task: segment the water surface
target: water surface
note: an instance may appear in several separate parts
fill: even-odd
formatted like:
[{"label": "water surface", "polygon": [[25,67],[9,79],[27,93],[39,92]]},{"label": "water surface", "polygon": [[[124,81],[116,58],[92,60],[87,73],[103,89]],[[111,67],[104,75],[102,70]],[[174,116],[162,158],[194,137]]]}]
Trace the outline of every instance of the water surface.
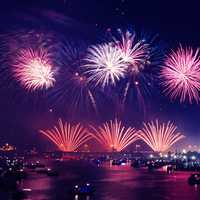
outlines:
[{"label": "water surface", "polygon": [[[190,174],[187,172],[177,172],[169,176],[165,171],[159,170],[161,171],[150,172],[145,169],[136,170],[129,166],[112,166],[108,163],[99,167],[86,161],[64,161],[62,162],[51,162],[46,165],[58,169],[60,173],[60,177],[47,177],[46,175],[42,174],[31,173],[27,179],[23,181],[22,187],[32,189],[32,191],[27,193],[27,200],[67,200],[72,199],[76,200],[80,199],[95,200],[168,200],[200,200],[200,187],[192,187],[188,185],[187,180]],[[74,185],[88,181],[95,185],[96,191],[95,196],[84,198],[70,196],[69,192],[70,188]]]}]

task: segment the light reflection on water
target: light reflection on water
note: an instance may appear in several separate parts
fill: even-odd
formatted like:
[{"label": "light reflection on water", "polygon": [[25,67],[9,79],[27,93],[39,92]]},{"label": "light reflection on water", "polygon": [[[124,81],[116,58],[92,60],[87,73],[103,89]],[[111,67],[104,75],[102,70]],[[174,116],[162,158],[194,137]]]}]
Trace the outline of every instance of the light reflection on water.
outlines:
[{"label": "light reflection on water", "polygon": [[[165,171],[149,172],[145,169],[136,170],[129,166],[111,166],[108,164],[100,167],[81,161],[67,161],[60,163],[50,163],[48,166],[57,168],[60,172],[60,177],[48,177],[45,175],[32,173],[23,183],[23,188],[31,188],[32,192],[27,192],[27,200],[64,200],[68,199],[79,200],[145,200],[152,200],[200,200],[200,187],[192,187],[188,185],[187,180],[190,173],[186,172],[179,172],[169,175]],[[76,184],[83,183],[88,180],[94,184],[96,188],[96,192],[94,196],[90,197],[71,196],[68,191]]]}]

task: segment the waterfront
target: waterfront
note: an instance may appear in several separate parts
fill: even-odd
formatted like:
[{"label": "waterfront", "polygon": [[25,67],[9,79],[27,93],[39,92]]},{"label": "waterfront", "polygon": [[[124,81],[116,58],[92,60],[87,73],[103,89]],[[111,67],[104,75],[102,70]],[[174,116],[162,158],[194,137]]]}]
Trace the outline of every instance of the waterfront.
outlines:
[{"label": "waterfront", "polygon": [[[27,179],[23,180],[21,187],[25,189],[31,189],[31,191],[26,191],[26,200],[62,200],[71,199],[78,200],[80,197],[70,195],[69,191],[74,185],[89,181],[91,183],[95,186],[96,190],[95,194],[90,197],[80,198],[82,199],[93,200],[142,200],[146,199],[155,200],[172,200],[177,199],[186,200],[191,199],[195,200],[199,199],[200,193],[200,186],[189,186],[187,182],[189,175],[190,177],[191,172],[176,172],[170,175],[162,170],[150,172],[146,169],[134,169],[128,165],[122,166],[113,166],[108,163],[98,166],[86,161],[64,161],[60,162],[54,161],[46,161],[47,166],[58,170],[60,174],[58,177],[49,177],[44,174],[38,174],[34,172],[29,173]],[[5,199],[9,197],[6,195]]]}]

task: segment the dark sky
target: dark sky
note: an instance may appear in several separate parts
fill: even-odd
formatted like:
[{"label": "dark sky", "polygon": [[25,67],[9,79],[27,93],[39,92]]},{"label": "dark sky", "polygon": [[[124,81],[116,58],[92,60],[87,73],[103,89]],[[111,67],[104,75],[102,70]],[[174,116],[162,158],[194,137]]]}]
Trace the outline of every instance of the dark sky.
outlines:
[{"label": "dark sky", "polygon": [[[62,31],[62,20],[64,21],[63,26],[69,29],[74,28],[75,23],[81,34],[83,27],[86,27],[88,33],[97,30],[105,30],[108,28],[128,27],[133,26],[140,30],[145,30],[146,32],[158,34],[162,43],[161,48],[171,49],[170,48],[178,47],[179,43],[196,47],[200,46],[199,5],[194,1],[169,1],[133,0],[39,0],[6,0],[5,3],[1,2],[0,13],[1,33],[17,30],[16,27],[21,27],[27,29],[32,28],[32,26],[41,27],[45,26],[46,30],[56,29],[57,32]],[[59,116],[64,116],[69,119],[69,115],[65,114],[62,108],[55,107],[55,113],[49,113],[49,105],[45,101],[41,103],[30,102],[32,96],[27,97],[27,95],[20,91],[18,97],[15,87],[10,90],[4,89],[8,86],[3,82],[4,87],[0,91],[2,97],[0,101],[1,112],[0,121],[0,144],[8,140],[11,142],[19,145],[21,143],[29,145],[30,141],[35,144],[40,143],[41,138],[36,136],[38,136],[37,129],[47,127]],[[180,104],[178,101],[172,102],[157,90],[161,88],[154,88],[151,96],[148,101],[148,108],[147,119],[151,119],[160,118],[165,121],[170,120],[174,121],[179,128],[194,144],[198,144],[200,140],[200,128],[199,124],[200,106],[195,104]],[[134,123],[136,127],[140,126],[142,120],[141,113],[136,113],[121,117],[130,125]],[[107,116],[101,116],[99,121],[103,121],[113,116],[108,114]],[[27,18],[35,18],[28,24],[23,18]],[[20,98],[26,99],[25,101],[29,102],[22,105]],[[52,25],[52,21],[55,23],[60,22],[59,26]],[[44,13],[50,17],[44,20]],[[82,120],[83,113],[78,116]],[[103,109],[109,111],[108,106]],[[14,92],[14,97],[9,94]],[[68,20],[66,23],[65,16]],[[134,108],[130,107],[129,110]]]}]

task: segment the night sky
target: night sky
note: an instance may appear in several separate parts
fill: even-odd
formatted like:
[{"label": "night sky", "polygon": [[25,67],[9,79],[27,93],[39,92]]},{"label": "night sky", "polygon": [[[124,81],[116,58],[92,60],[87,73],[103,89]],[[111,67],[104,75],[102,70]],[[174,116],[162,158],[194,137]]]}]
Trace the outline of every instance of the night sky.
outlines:
[{"label": "night sky", "polygon": [[98,94],[98,101],[101,112],[97,115],[89,108],[84,107],[76,109],[76,111],[69,109],[70,103],[66,99],[71,97],[62,95],[62,100],[56,102],[51,91],[38,93],[28,93],[18,86],[17,82],[10,79],[9,70],[10,55],[4,47],[5,35],[14,34],[24,34],[33,29],[53,35],[51,41],[56,46],[63,37],[67,37],[76,41],[83,40],[90,44],[101,40],[102,35],[107,29],[126,28],[133,27],[137,30],[143,31],[150,34],[156,34],[159,38],[159,47],[163,52],[167,52],[172,48],[176,48],[180,43],[184,45],[189,45],[193,47],[199,47],[200,43],[199,9],[199,5],[193,1],[182,2],[176,1],[114,0],[34,0],[7,0],[5,4],[1,2],[0,13],[0,27],[1,57],[0,94],[0,107],[1,111],[0,120],[0,144],[7,142],[13,143],[19,147],[25,147],[40,146],[45,143],[43,138],[36,130],[51,127],[53,122],[54,124],[59,116],[69,121],[75,121],[98,123],[111,119],[117,116],[127,125],[131,125],[140,128],[143,121],[158,119],[165,121],[171,120],[177,125],[179,130],[183,132],[187,137],[187,141],[192,143],[198,145],[200,140],[200,126],[199,124],[200,106],[194,103],[192,104],[187,103],[181,104],[178,100],[173,102],[163,94],[161,86],[153,86],[149,95],[145,96],[145,114],[140,109],[138,104],[133,101],[129,102],[128,106],[123,113],[116,109],[111,100],[102,94]]}]

